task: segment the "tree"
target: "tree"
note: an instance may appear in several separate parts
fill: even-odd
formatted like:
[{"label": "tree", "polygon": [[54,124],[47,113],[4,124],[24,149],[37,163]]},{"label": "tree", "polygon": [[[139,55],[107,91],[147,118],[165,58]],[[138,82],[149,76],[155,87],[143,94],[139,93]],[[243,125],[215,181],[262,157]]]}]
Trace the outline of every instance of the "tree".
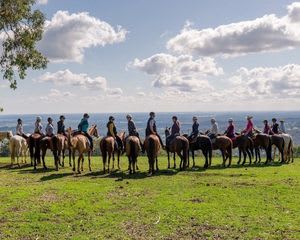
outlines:
[{"label": "tree", "polygon": [[42,37],[45,19],[44,14],[38,10],[32,10],[33,3],[34,5],[36,0],[0,0],[0,38],[2,41],[2,53],[0,60],[1,71],[4,79],[8,80],[10,84],[10,88],[15,89],[17,88],[17,79],[24,79],[26,76],[26,71],[30,68],[35,70],[40,69],[45,69],[48,61],[36,48],[36,44]]}]

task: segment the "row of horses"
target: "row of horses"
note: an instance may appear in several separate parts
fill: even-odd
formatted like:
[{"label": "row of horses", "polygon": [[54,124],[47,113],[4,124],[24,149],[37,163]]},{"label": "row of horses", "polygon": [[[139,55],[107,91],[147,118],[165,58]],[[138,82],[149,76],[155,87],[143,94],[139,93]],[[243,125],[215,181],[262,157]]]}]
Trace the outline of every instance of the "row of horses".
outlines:
[{"label": "row of horses", "polygon": [[[256,133],[252,138],[242,135],[237,135],[235,139],[231,139],[226,136],[218,136],[212,141],[207,135],[199,135],[195,138],[189,139],[187,135],[176,136],[166,148],[168,159],[168,168],[171,167],[169,155],[173,153],[174,166],[172,167],[176,168],[176,153],[180,159],[180,169],[183,170],[190,166],[189,155],[191,151],[193,163],[192,167],[195,167],[195,151],[201,150],[204,156],[205,160],[204,168],[211,166],[213,150],[220,150],[222,155],[223,162],[223,166],[230,167],[232,160],[232,149],[238,148],[239,156],[238,164],[245,164],[248,155],[250,165],[255,152],[255,163],[261,163],[260,149],[265,150],[266,156],[266,164],[272,161],[272,145],[279,150],[281,162],[288,163],[293,160],[293,141],[291,136],[287,134],[272,135],[272,136],[260,133]],[[0,140],[4,138],[10,138],[11,165],[15,162],[15,157],[19,166],[19,157],[25,153],[28,148],[30,153],[31,165],[36,169],[38,164],[42,162],[44,169],[47,169],[45,162],[45,157],[47,149],[52,149],[56,171],[60,166],[64,167],[65,152],[69,151],[69,165],[73,167],[74,172],[79,173],[83,172],[84,155],[87,154],[89,170],[91,171],[91,157],[92,153],[88,139],[82,134],[78,134],[74,135],[72,129],[69,128],[66,135],[58,134],[53,137],[46,137],[36,133],[30,135],[27,141],[22,137],[17,135],[13,136],[11,132],[0,132]],[[99,146],[102,154],[103,166],[103,173],[110,172],[115,166],[115,155],[117,158],[117,166],[120,170],[120,157],[125,151],[128,158],[129,165],[128,169],[130,173],[134,173],[138,168],[137,163],[137,159],[141,151],[139,137],[131,136],[126,137],[124,131],[118,135],[123,144],[116,147],[114,138],[109,136],[100,138],[98,133],[97,126],[93,125],[88,131],[90,135],[95,138],[95,145]],[[154,135],[149,135],[144,142],[144,146],[148,159],[149,169],[150,176],[158,170],[158,157],[161,146],[158,136]],[[166,128],[165,133],[166,138],[170,135],[170,129]],[[76,152],[78,156],[77,163],[75,165]],[[242,153],[244,159],[242,160]],[[112,167],[110,168],[112,162]]]}]

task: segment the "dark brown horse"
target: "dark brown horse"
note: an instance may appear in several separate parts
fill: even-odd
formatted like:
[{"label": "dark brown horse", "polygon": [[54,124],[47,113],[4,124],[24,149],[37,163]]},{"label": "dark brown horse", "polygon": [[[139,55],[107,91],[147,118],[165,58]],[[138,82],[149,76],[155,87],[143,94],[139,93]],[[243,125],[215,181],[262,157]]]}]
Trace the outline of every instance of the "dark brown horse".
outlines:
[{"label": "dark brown horse", "polygon": [[[167,143],[166,145],[166,149],[168,157],[168,168],[170,168],[170,158],[169,153],[177,153],[181,160],[180,165],[180,169],[186,169],[187,165],[188,157],[189,146],[189,142],[187,138],[183,136],[177,136],[173,139],[172,139],[168,147]],[[168,128],[165,129],[165,133],[166,139],[169,135],[170,137],[170,129]],[[174,168],[176,168],[176,160],[174,157]]]},{"label": "dark brown horse", "polygon": [[161,147],[159,139],[156,135],[152,134],[147,137],[146,138],[144,142],[144,146],[147,153],[148,160],[149,166],[149,176],[150,176],[155,173],[155,169],[154,164],[156,161],[156,171],[158,171],[158,161],[157,159],[160,148]]},{"label": "dark brown horse", "polygon": [[134,136],[130,136],[126,138],[126,154],[128,158],[129,164],[129,172],[130,174],[135,173],[137,161],[137,159],[141,150],[140,142],[138,137]]},{"label": "dark brown horse", "polygon": [[[211,166],[212,158],[212,145],[211,141],[209,137],[205,135],[200,135],[193,139],[189,139],[189,144],[190,150],[192,154],[193,164],[193,169],[195,166],[195,156],[194,152],[197,150],[201,150],[205,158],[205,162],[204,167],[205,169],[209,167],[207,166]],[[188,135],[187,134],[183,135],[187,138],[188,138]],[[188,165],[189,167],[189,164]]]},{"label": "dark brown horse", "polygon": [[[112,157],[113,161],[112,169],[114,169],[115,153],[117,153],[118,169],[120,169],[120,157],[123,151],[123,145],[122,146],[119,142],[116,149],[115,146],[115,141],[114,137],[110,136],[107,136],[100,140],[100,149],[102,154],[103,166],[103,172],[106,173],[106,163],[107,165],[107,172],[111,171],[110,170],[110,161]],[[122,133],[118,135],[118,136],[123,144],[125,138],[125,132]]]},{"label": "dark brown horse", "polygon": [[247,156],[248,154],[249,160],[249,164],[253,163],[252,162],[253,153],[254,145],[253,140],[247,136],[238,134],[232,141],[233,141],[233,149],[236,148],[238,148],[239,154],[239,159],[237,163],[238,164],[240,164],[241,160],[241,155],[243,152],[244,161],[243,159],[242,165],[244,165],[246,161]]},{"label": "dark brown horse", "polygon": [[[276,146],[276,147],[279,151],[281,158],[281,163],[283,163],[285,158],[284,157],[284,150],[285,146],[284,137],[283,137],[280,135],[272,135],[271,138],[271,144]],[[266,165],[268,162],[270,161],[266,161]]]},{"label": "dark brown horse", "polygon": [[267,163],[272,160],[271,153],[271,148],[272,142],[271,144],[271,139],[270,135],[265,134],[261,133],[257,133],[259,134],[254,135],[253,140],[255,151],[255,162],[253,163],[259,163],[261,162],[260,149],[264,149],[266,153],[266,159],[265,163]]},{"label": "dark brown horse", "polygon": [[[41,161],[41,154],[40,150],[41,150],[40,146],[40,142],[42,138],[42,135],[37,133],[33,133],[33,134],[29,136],[29,148],[31,161],[31,165],[33,165],[34,169],[35,171],[38,163],[39,165]],[[47,168],[43,159],[43,165],[44,169],[48,169]]]},{"label": "dark brown horse", "polygon": [[47,137],[43,137],[40,141],[40,147],[42,155],[42,159],[44,166],[45,169],[47,169],[46,165],[45,164],[45,156],[48,148],[49,149],[53,152],[53,153],[55,168],[57,171],[58,169],[58,160],[55,154],[54,147],[57,143],[57,139],[53,136],[54,137],[50,137],[46,136]]},{"label": "dark brown horse", "polygon": [[226,160],[229,159],[229,163],[228,163],[227,167],[230,167],[232,160],[232,150],[233,144],[231,139],[226,136],[217,136],[212,142],[212,149],[215,150],[220,150],[222,155],[223,161],[222,165],[225,167]]}]

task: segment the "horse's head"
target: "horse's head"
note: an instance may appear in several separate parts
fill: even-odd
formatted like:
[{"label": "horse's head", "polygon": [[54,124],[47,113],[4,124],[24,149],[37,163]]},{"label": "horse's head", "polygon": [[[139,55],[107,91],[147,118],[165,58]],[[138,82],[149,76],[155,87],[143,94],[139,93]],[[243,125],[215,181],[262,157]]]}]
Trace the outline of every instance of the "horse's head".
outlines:
[{"label": "horse's head", "polygon": [[97,130],[97,125],[92,125],[90,129],[89,130],[90,135],[95,137],[98,138],[99,138],[98,129]]},{"label": "horse's head", "polygon": [[12,131],[8,131],[7,134],[7,138],[9,139],[13,137],[13,135]]},{"label": "horse's head", "polygon": [[166,127],[165,132],[165,136],[169,136],[170,134],[170,128]]}]

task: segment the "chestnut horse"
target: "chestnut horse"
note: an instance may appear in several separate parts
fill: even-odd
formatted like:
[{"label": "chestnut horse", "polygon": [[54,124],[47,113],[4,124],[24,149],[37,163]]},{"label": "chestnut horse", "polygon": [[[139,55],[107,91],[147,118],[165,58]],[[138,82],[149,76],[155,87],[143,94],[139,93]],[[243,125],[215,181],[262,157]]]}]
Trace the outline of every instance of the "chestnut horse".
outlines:
[{"label": "chestnut horse", "polygon": [[138,137],[134,136],[130,136],[126,138],[126,154],[128,158],[129,164],[129,172],[130,174],[135,173],[137,161],[137,157],[139,156],[139,153],[141,150],[140,142]]},{"label": "chestnut horse", "polygon": [[[83,171],[84,153],[88,153],[89,171],[91,171],[91,155],[92,151],[91,150],[89,141],[85,135],[80,133],[79,133],[74,136],[72,135],[72,131],[70,127],[68,130],[68,143],[70,147],[72,152],[73,164],[73,171],[76,172],[75,157],[75,152],[78,151],[79,157],[78,155],[77,172],[79,174]],[[98,133],[97,127],[96,125],[92,125],[89,129],[88,131],[89,135],[99,138]],[[81,167],[81,172],[80,170]]]},{"label": "chestnut horse", "polygon": [[154,164],[156,160],[156,171],[158,171],[158,161],[157,159],[160,148],[161,147],[160,142],[158,136],[152,134],[148,136],[147,136],[144,142],[144,146],[147,153],[148,160],[149,166],[149,176],[150,176],[155,173]]},{"label": "chestnut horse", "polygon": [[267,163],[272,160],[271,153],[271,139],[270,135],[265,134],[261,133],[257,133],[259,134],[254,135],[253,140],[255,151],[255,162],[253,163],[259,163],[261,162],[260,149],[261,148],[265,150],[266,154],[266,162],[264,163]]},{"label": "chestnut horse", "polygon": [[236,148],[238,148],[239,152],[239,159],[237,163],[238,164],[240,164],[241,160],[241,155],[243,152],[244,159],[242,163],[243,166],[246,162],[247,154],[249,158],[249,164],[253,163],[252,162],[253,152],[254,144],[252,139],[247,136],[238,134],[237,135],[232,141],[233,143],[233,149]]},{"label": "chestnut horse", "polygon": [[227,167],[230,167],[232,160],[232,150],[233,144],[231,139],[226,136],[217,136],[212,142],[212,149],[215,150],[220,150],[222,154],[223,162],[223,167],[225,167],[226,160],[229,159],[229,163],[228,163]]},{"label": "chestnut horse", "polygon": [[[121,155],[123,150],[123,146],[120,146],[120,144],[118,144],[118,148],[116,150],[115,147],[115,141],[114,137],[110,136],[107,136],[100,140],[100,149],[102,154],[103,166],[103,172],[106,173],[106,164],[108,165],[107,167],[107,171],[109,174],[110,170],[110,161],[112,157],[113,161],[112,169],[114,169],[115,153],[117,153],[118,169],[120,169],[120,155]],[[122,142],[123,144],[125,137],[125,132],[118,134],[118,136]]]},{"label": "chestnut horse", "polygon": [[[271,138],[271,144],[276,146],[276,148],[278,148],[280,156],[281,156],[281,163],[283,163],[285,158],[284,157],[284,150],[285,146],[284,137],[280,135],[272,135]],[[266,164],[270,161],[268,160],[267,159]]]},{"label": "chestnut horse", "polygon": [[[212,158],[212,145],[211,141],[209,137],[205,135],[200,135],[193,139],[189,139],[189,144],[190,150],[192,154],[193,164],[193,169],[195,166],[195,156],[194,151],[199,150],[201,150],[205,158],[205,162],[204,167],[205,169],[209,167],[207,166],[211,166]],[[188,138],[188,134],[184,134],[185,137]],[[189,167],[189,162],[188,165]]]},{"label": "chestnut horse", "polygon": [[[188,157],[189,146],[189,142],[187,138],[183,136],[175,136],[174,139],[172,139],[168,147],[166,143],[166,149],[168,157],[168,168],[170,168],[170,158],[169,153],[177,153],[181,160],[180,165],[180,170],[185,169],[186,169],[187,165]],[[166,139],[169,135],[170,137],[170,128],[166,128],[165,131],[165,133]],[[174,157],[174,168],[176,168],[176,160]]]}]

